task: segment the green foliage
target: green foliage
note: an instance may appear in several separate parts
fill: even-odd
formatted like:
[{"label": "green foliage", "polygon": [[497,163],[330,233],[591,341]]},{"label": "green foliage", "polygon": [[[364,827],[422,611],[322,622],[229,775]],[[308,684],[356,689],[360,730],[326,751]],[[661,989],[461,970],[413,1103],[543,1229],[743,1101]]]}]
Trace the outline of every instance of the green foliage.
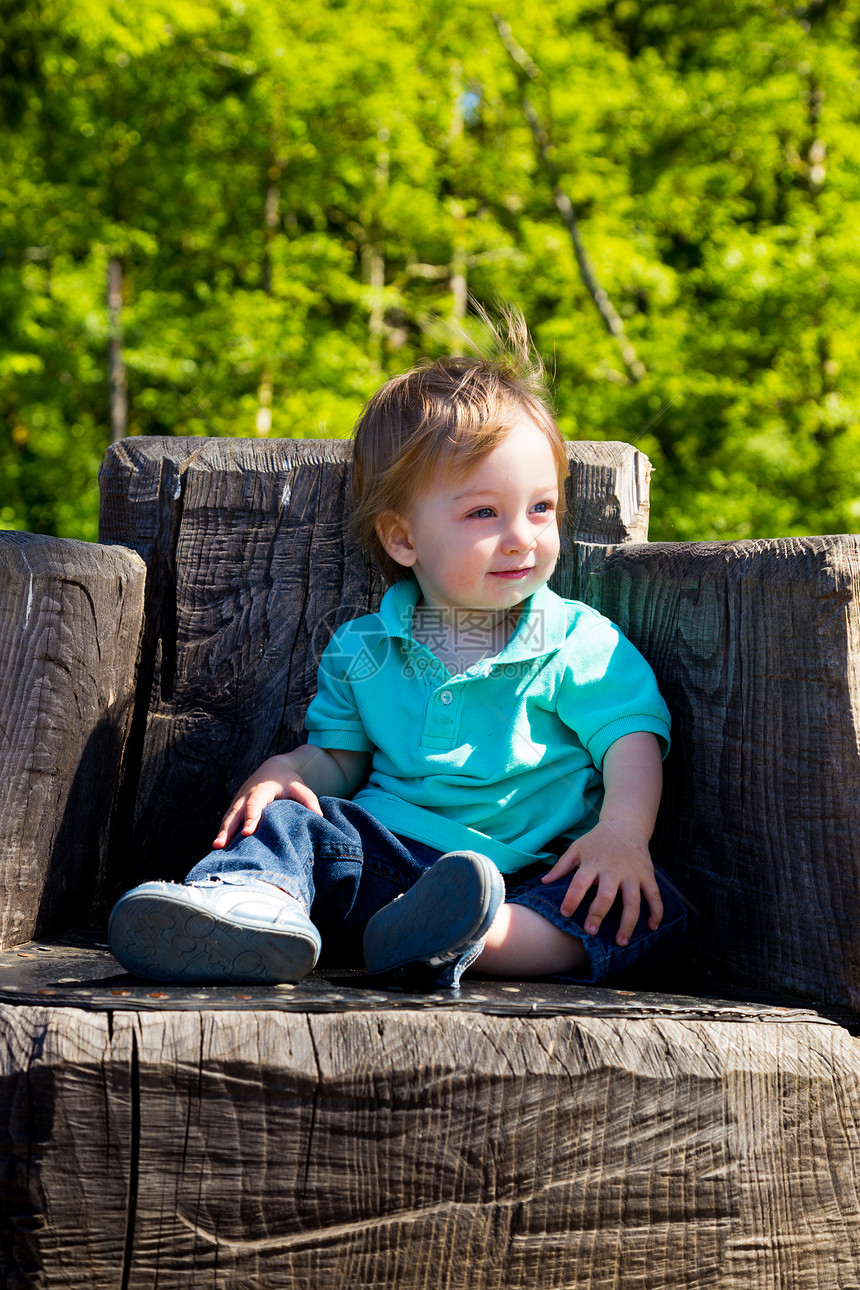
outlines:
[{"label": "green foliage", "polygon": [[462,322],[466,287],[480,301],[511,301],[523,310],[551,370],[560,422],[566,435],[633,440],[654,461],[653,538],[768,536],[854,529],[860,517],[860,262],[859,0],[816,0],[804,7],[740,0],[663,5],[630,0],[522,0],[506,17],[543,74],[529,82],[529,98],[549,129],[552,160],[577,211],[587,252],[647,372],[634,384],[586,289],[522,109],[517,75],[484,0],[393,6],[377,0],[183,0],[131,0],[105,6],[93,0],[0,0],[0,526],[91,538],[97,534],[97,467],[108,441],[106,272],[111,256],[123,263],[123,338],[131,434],[343,436],[380,380],[452,345],[449,324]]}]

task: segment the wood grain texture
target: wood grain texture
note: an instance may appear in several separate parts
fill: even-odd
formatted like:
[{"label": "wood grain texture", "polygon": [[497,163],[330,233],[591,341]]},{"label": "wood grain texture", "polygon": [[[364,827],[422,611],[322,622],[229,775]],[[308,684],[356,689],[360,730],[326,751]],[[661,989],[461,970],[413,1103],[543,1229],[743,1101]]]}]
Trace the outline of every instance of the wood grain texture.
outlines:
[{"label": "wood grain texture", "polygon": [[0,1286],[10,1288],[96,1290],[331,1290],[552,1290],[556,1287],[760,1290],[847,1290],[860,1284],[860,1061],[856,1045],[839,1026],[598,1019],[517,1019],[437,1013],[318,1015],[255,1013],[78,1014],[74,1027],[63,1023],[68,1011],[1,1009],[0,1075],[3,1188]]},{"label": "wood grain texture", "polygon": [[0,681],[3,715],[0,856],[0,946],[15,945],[39,932],[87,921],[100,866],[104,862],[108,828],[119,783],[132,705],[143,609],[145,565],[133,551],[101,548],[81,542],[8,532],[0,534]]},{"label": "wood grain texture", "polygon": [[[376,607],[383,588],[378,575],[345,531],[347,472],[352,447],[348,441],[135,438],[111,447],[102,466],[100,538],[136,549],[148,566],[146,625],[140,673],[140,705],[130,743],[137,791],[123,805],[106,900],[144,878],[181,878],[205,851],[235,788],[271,753],[291,748],[303,739],[304,713],[315,690],[317,661],[336,625]],[[590,564],[577,551],[577,541],[605,544],[647,537],[648,460],[628,444],[569,444],[571,474],[565,532],[565,595],[582,587]]]},{"label": "wood grain texture", "polygon": [[566,488],[566,513],[564,519],[564,533],[570,540],[605,544],[647,541],[650,505],[649,496],[651,465],[647,457],[629,444],[611,441],[601,442],[580,441],[567,443],[570,473]]},{"label": "wood grain texture", "polygon": [[694,906],[690,942],[697,963],[720,980],[835,1002],[860,1011],[860,602],[860,536],[847,536],[700,544],[656,544],[615,549],[591,580],[589,598],[625,630],[653,664],[674,717],[674,739],[655,847]]}]

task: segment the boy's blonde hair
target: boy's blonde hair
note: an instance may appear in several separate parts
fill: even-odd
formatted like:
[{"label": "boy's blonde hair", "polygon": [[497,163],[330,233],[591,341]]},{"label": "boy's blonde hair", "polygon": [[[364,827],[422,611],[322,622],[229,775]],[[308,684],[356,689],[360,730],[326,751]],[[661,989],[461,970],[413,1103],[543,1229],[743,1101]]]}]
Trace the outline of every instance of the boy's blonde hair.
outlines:
[{"label": "boy's blonde hair", "polygon": [[403,516],[416,493],[441,471],[464,476],[494,450],[520,414],[526,413],[547,437],[557,461],[559,481],[558,520],[564,507],[564,482],[569,470],[565,443],[552,414],[542,364],[534,352],[522,317],[510,311],[506,316],[507,334],[503,342],[494,328],[492,334],[500,356],[448,357],[425,363],[388,381],[367,403],[355,428],[352,482],[352,529],[358,541],[373,557],[389,581],[396,581],[409,572],[387,555],[376,530],[387,516]]}]

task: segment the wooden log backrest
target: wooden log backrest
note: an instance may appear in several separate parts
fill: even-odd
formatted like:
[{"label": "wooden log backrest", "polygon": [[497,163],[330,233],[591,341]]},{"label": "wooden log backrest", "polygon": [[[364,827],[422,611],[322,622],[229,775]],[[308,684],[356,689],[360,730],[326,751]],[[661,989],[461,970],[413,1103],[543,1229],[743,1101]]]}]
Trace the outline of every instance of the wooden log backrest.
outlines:
[{"label": "wooden log backrest", "polygon": [[[350,538],[346,518],[350,441],[131,438],[109,449],[101,471],[101,541],[133,548],[147,564],[146,620],[138,685],[138,709],[129,743],[129,792],[114,827],[114,869],[105,900],[141,880],[154,877],[180,878],[204,852],[233,791],[265,757],[302,741],[305,709],[316,688],[317,661],[335,626],[376,607],[383,589],[379,574]],[[571,470],[564,534],[566,552],[555,580],[561,594],[580,595],[590,566],[612,545],[647,538],[649,463],[632,446],[615,443],[570,443]]]},{"label": "wooden log backrest", "polygon": [[648,545],[616,549],[589,581],[588,600],[619,624],[651,661],[673,715],[673,739],[654,851],[667,860],[679,886],[693,903],[689,942],[695,964],[715,979],[860,1008],[860,536],[846,535],[752,541]]},{"label": "wooden log backrest", "polygon": [[106,864],[109,826],[120,785],[122,757],[134,704],[135,675],[143,612],[145,566],[133,551],[8,531],[0,535],[0,690],[3,694],[0,859],[0,947],[19,944],[40,928],[86,924],[90,916],[92,897]]}]

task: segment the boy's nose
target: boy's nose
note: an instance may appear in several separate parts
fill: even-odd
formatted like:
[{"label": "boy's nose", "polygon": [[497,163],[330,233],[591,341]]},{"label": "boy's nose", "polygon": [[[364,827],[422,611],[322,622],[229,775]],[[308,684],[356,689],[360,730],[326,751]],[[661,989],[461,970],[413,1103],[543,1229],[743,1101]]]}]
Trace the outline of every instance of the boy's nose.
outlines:
[{"label": "boy's nose", "polygon": [[524,553],[536,546],[536,539],[532,533],[512,528],[506,536],[502,544],[503,552],[509,555]]}]

